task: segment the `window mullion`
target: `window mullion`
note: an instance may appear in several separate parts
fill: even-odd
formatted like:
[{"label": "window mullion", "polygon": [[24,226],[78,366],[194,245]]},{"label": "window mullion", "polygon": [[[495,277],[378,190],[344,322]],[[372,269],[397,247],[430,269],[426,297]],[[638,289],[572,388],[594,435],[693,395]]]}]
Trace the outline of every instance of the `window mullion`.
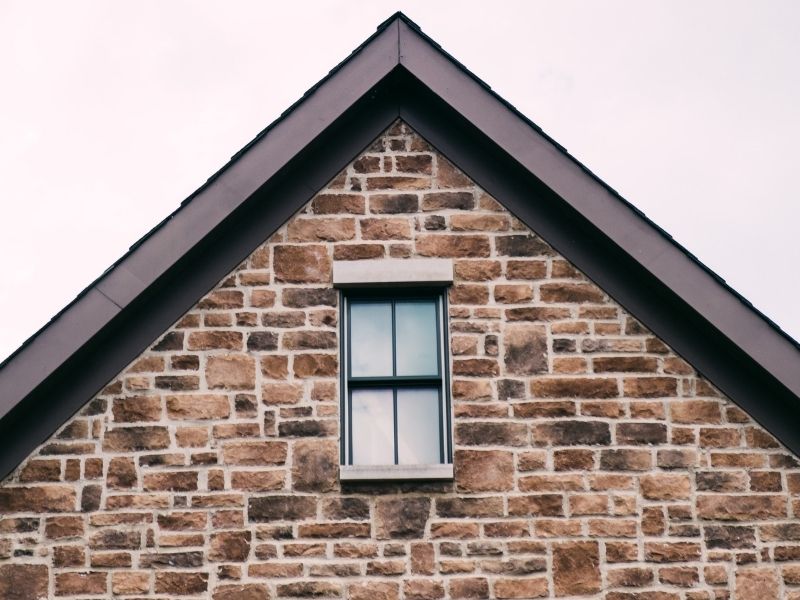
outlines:
[{"label": "window mullion", "polygon": [[393,390],[393,419],[394,451],[394,464],[399,464],[399,450],[398,427],[397,397],[397,390],[396,386]]}]

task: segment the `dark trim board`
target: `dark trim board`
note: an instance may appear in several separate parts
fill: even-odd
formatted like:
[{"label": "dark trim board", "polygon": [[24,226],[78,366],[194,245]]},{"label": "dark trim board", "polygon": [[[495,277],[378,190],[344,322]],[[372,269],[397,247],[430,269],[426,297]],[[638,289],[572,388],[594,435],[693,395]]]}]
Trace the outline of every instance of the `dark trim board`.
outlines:
[{"label": "dark trim board", "polygon": [[422,33],[400,13],[381,25],[379,30],[219,172],[0,366],[0,478],[8,474],[32,451],[330,180],[398,116],[408,123],[687,360],[797,455],[800,451],[800,367],[800,347],[674,241]]}]

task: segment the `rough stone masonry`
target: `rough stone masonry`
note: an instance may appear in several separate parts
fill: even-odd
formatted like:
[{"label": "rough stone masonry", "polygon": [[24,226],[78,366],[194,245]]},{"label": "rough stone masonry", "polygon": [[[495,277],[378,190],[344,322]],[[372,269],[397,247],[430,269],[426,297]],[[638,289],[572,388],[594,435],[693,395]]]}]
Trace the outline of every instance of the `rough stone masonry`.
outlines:
[{"label": "rough stone masonry", "polygon": [[[0,598],[198,598],[260,600],[271,598],[344,598],[378,600],[570,598],[587,597],[616,600],[800,599],[800,465],[796,458],[585,277],[402,123],[396,123],[277,233],[257,249],[0,485]],[[443,483],[340,484],[338,477],[338,295],[331,285],[332,262],[387,258],[452,257],[456,280],[449,293],[455,481]]]}]

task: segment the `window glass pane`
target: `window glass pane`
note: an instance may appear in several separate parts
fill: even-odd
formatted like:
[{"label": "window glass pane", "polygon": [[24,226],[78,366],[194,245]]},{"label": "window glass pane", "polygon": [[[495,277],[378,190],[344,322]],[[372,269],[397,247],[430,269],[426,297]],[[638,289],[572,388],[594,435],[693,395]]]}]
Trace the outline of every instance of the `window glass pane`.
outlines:
[{"label": "window glass pane", "polygon": [[437,388],[399,388],[397,392],[398,446],[398,454],[399,464],[437,464],[441,462],[440,451],[440,442],[439,397]]},{"label": "window glass pane", "polygon": [[393,393],[391,389],[353,389],[351,397],[351,404],[352,416],[351,420],[352,450],[353,464],[364,464],[381,465],[394,464],[394,442]]},{"label": "window glass pane", "polygon": [[383,376],[392,376],[392,327],[391,304],[387,302],[377,303],[355,303],[350,304],[350,342],[351,376],[356,377]]},{"label": "window glass pane", "polygon": [[397,375],[438,375],[438,364],[436,306],[435,300],[420,302],[396,302],[396,347]]}]

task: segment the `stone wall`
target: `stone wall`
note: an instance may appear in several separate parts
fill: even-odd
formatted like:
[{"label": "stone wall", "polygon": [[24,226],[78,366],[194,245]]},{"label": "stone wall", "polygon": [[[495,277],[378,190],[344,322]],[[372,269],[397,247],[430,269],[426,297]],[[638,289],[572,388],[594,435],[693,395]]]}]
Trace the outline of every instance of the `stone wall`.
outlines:
[{"label": "stone wall", "polygon": [[[794,457],[605,294],[406,127],[397,123],[101,392],[0,486],[0,597],[211,598],[217,600],[310,597],[389,599],[591,597],[615,600],[799,599],[800,587],[800,466]],[[454,258],[456,281],[449,294],[456,478],[452,483],[343,485],[338,481],[338,295],[330,285],[332,261],[421,256]]]}]

